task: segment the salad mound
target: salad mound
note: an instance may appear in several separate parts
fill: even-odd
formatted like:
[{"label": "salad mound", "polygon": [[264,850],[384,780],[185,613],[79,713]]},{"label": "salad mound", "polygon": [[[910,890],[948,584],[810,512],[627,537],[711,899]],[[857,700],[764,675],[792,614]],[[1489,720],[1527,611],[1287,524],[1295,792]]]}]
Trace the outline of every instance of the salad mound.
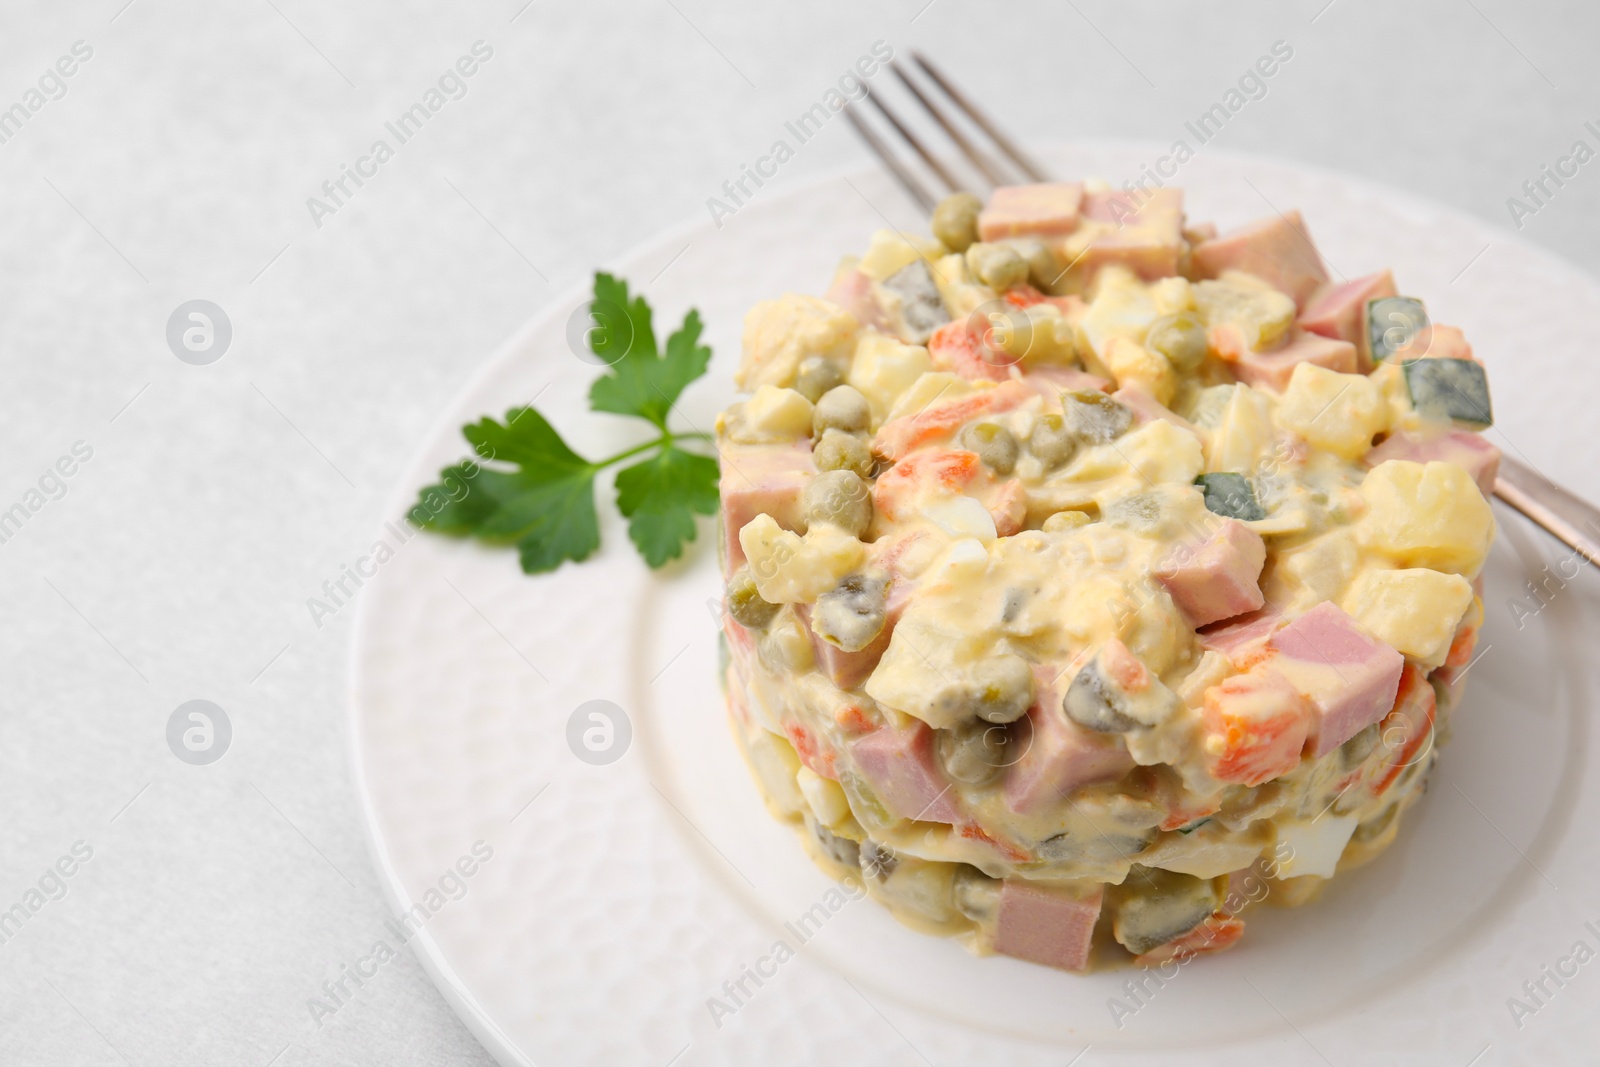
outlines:
[{"label": "salad mound", "polygon": [[1395,838],[1404,811],[1422,793],[1470,663],[1483,612],[1479,575],[1496,531],[1488,500],[1500,453],[1478,434],[1492,422],[1485,371],[1459,329],[1430,322],[1423,301],[1400,293],[1390,272],[1333,279],[1295,212],[1224,233],[1186,221],[1179,189],[1121,190],[1089,181],[997,188],[986,203],[962,193],[937,206],[926,237],[883,231],[840,267],[824,297],[786,294],[749,311],[737,383],[748,394],[718,417],[727,698],[732,723],[772,812],[799,827],[815,860],[836,876],[858,869],[871,895],[913,927],[962,938],[969,948],[1077,971],[1131,957],[1146,965],[1224,948],[1240,940],[1252,906],[1309,902],[1329,879],[1372,858]]}]

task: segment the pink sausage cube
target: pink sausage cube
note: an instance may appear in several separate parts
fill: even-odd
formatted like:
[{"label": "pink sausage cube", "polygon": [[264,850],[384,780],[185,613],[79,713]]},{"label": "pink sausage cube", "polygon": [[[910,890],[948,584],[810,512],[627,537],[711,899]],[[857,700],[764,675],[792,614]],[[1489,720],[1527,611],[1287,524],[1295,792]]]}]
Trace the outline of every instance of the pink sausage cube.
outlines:
[{"label": "pink sausage cube", "polygon": [[934,750],[934,731],[924,723],[914,722],[905,728],[882,727],[849,744],[849,751],[858,771],[890,815],[903,819],[955,823],[961,818],[951,784],[937,765]]},{"label": "pink sausage cube", "polygon": [[1053,682],[1060,668],[1040,667],[1035,669],[1036,701],[1024,717],[1011,726],[1006,750],[1023,754],[1007,769],[1003,789],[1006,804],[1011,811],[1025,815],[1066,799],[1081,786],[1119,777],[1135,766],[1120,737],[1093,732],[1068,718],[1062,706],[1063,691]]},{"label": "pink sausage cube", "polygon": [[1215,278],[1228,270],[1244,271],[1260,278],[1294,299],[1298,307],[1304,308],[1310,297],[1329,280],[1327,272],[1297,210],[1283,214],[1277,214],[1224,235],[1201,243],[1192,249],[1192,262],[1197,273],[1204,278]]},{"label": "pink sausage cube", "polygon": [[1023,235],[1062,236],[1077,228],[1083,195],[1083,184],[1058,182],[997,187],[980,213],[978,223],[980,239],[986,243]]},{"label": "pink sausage cube", "polygon": [[1365,312],[1368,300],[1398,296],[1392,273],[1385,270],[1347,282],[1330,285],[1319,291],[1309,302],[1300,316],[1297,324],[1306,331],[1330,338],[1350,342],[1356,346],[1360,372],[1365,373],[1373,369],[1367,339]]},{"label": "pink sausage cube", "polygon": [[1365,458],[1366,466],[1373,467],[1389,460],[1398,459],[1424,463],[1435,460],[1453,463],[1467,470],[1487,497],[1492,495],[1501,455],[1499,448],[1478,434],[1461,428],[1454,428],[1441,435],[1431,436],[1402,431],[1391,435],[1369,452]]},{"label": "pink sausage cube", "polygon": [[1312,756],[1319,758],[1338,747],[1368,725],[1382,719],[1394,705],[1405,660],[1399,652],[1365,633],[1350,616],[1332,602],[1324,602],[1289,623],[1271,638],[1270,644],[1277,654],[1270,662],[1271,668],[1284,676],[1298,691],[1310,699],[1315,713],[1311,730]]},{"label": "pink sausage cube", "polygon": [[1135,424],[1141,426],[1155,419],[1162,419],[1199,436],[1195,425],[1164,406],[1142,385],[1130,382],[1114,391],[1111,396],[1133,412]]},{"label": "pink sausage cube", "polygon": [[862,325],[888,332],[889,320],[877,298],[872,278],[858,270],[852,268],[839,271],[823,298],[851,313]]},{"label": "pink sausage cube", "polygon": [[1284,620],[1278,612],[1269,607],[1201,630],[1197,635],[1202,649],[1218,652],[1237,668],[1243,670],[1260,658],[1267,641],[1283,624]]},{"label": "pink sausage cube", "polygon": [[1258,581],[1265,561],[1265,546],[1261,536],[1237,520],[1225,519],[1207,537],[1180,542],[1154,574],[1195,628],[1260,609],[1265,601]]},{"label": "pink sausage cube", "polygon": [[739,445],[723,442],[720,485],[723,525],[726,542],[726,570],[730,575],[746,560],[738,535],[743,526],[760,514],[770,515],[782,528],[795,532],[804,531],[802,496],[805,485],[816,473],[808,445]]},{"label": "pink sausage cube", "polygon": [[1239,381],[1250,385],[1268,388],[1281,393],[1286,387],[1298,363],[1307,362],[1342,373],[1357,373],[1358,358],[1355,346],[1349,342],[1325,337],[1318,334],[1295,330],[1285,345],[1268,352],[1244,351],[1234,365],[1234,372]]},{"label": "pink sausage cube", "polygon": [[997,953],[1057,968],[1081,972],[1087,965],[1095,926],[1100,915],[1104,889],[1097,888],[1091,895],[1079,895],[1058,887],[1036,884],[1015,878],[1003,879],[1000,894],[994,947]]},{"label": "pink sausage cube", "polygon": [[1115,225],[1115,229],[1094,237],[1072,267],[1073,271],[1085,279],[1092,277],[1101,267],[1113,264],[1125,266],[1145,280],[1150,281],[1176,274],[1185,244],[1182,234],[1183,202],[1181,189],[1162,188],[1138,194],[1107,190],[1089,193],[1084,198],[1083,214],[1086,219]]}]

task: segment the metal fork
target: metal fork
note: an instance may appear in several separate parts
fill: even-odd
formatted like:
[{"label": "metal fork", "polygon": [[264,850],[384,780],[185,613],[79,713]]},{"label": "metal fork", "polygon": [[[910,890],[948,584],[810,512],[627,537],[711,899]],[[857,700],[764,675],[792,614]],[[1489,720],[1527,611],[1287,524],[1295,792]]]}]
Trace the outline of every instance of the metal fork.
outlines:
[{"label": "metal fork", "polygon": [[[932,176],[933,189],[891,148],[887,140],[866,121],[857,102],[846,106],[845,115],[860,136],[913,200],[930,213],[943,196],[962,191],[980,192],[998,185],[1050,181],[1046,173],[931,61],[913,50],[914,73],[897,60],[890,62],[891,71],[981,180],[982,190],[960,180],[947,157],[935,151],[880,95],[868,88],[864,98]],[[1600,510],[1557,484],[1530,465],[1504,455],[1494,487],[1495,496],[1577,552],[1590,564],[1600,563]]]}]

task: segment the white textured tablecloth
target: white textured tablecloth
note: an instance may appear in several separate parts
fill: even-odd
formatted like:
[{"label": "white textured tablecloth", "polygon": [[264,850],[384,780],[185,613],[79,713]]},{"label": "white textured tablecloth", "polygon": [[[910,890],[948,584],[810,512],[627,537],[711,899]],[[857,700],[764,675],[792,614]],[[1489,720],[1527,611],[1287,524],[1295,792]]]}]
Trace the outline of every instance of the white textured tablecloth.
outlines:
[{"label": "white textured tablecloth", "polygon": [[[955,0],[757,5],[680,0],[310,4],[304,0],[100,0],[72,5],[9,0],[0,6],[0,605],[0,1062],[22,1064],[488,1063],[408,954],[350,979],[388,919],[358,824],[344,741],[345,668],[353,609],[314,619],[306,604],[367,550],[392,482],[442,404],[493,346],[554,295],[630,245],[697,214],[877,43],[930,52],[1026,140],[1115,137],[1172,142],[1280,40],[1294,53],[1215,136],[1214,144],[1352,172],[1443,201],[1510,228],[1592,270],[1600,267],[1600,161],[1527,193],[1580,140],[1600,149],[1600,75],[1591,56],[1600,10],[1582,3],[1308,1],[1219,4],[1108,3],[979,5]],[[194,698],[215,702],[233,729],[226,756],[207,767],[182,763],[168,746],[168,718]],[[180,362],[168,345],[168,317],[191,299],[219,305],[233,328],[228,351],[209,366]],[[756,196],[862,156],[843,122],[828,123]],[[1574,452],[1531,457],[1575,488],[1600,498],[1600,476]],[[389,129],[433,88],[440,94],[422,129]],[[1554,386],[1593,393],[1600,374]]]}]

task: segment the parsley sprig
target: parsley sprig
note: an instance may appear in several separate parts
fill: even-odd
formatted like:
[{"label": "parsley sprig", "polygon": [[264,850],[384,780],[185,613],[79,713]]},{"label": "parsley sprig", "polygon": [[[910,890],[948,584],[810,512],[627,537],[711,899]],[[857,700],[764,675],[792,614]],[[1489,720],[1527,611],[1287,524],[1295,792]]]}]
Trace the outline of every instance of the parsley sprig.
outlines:
[{"label": "parsley sprig", "polygon": [[463,435],[486,466],[470,458],[442,470],[439,483],[424,488],[409,515],[418,526],[442,534],[475,538],[491,544],[516,544],[525,573],[547,573],[568,560],[581,563],[599,547],[600,539],[594,496],[595,477],[602,471],[639,456],[646,457],[616,472],[616,505],[628,522],[629,537],[653,569],[681,555],[685,543],[696,539],[696,514],[713,515],[719,505],[717,459],[679,445],[710,440],[705,433],[673,431],[668,425],[668,414],[685,387],[705,373],[712,352],[698,342],[703,328],[697,311],[690,310],[678,330],[658,349],[649,305],[642,296],[630,296],[626,281],[597,272],[591,314],[597,325],[587,333],[589,346],[610,368],[592,384],[589,396],[592,410],[643,419],[659,433],[656,438],[601,460],[588,460],[571,449],[543,415],[528,405],[511,408],[502,422],[487,416],[463,427]]}]

